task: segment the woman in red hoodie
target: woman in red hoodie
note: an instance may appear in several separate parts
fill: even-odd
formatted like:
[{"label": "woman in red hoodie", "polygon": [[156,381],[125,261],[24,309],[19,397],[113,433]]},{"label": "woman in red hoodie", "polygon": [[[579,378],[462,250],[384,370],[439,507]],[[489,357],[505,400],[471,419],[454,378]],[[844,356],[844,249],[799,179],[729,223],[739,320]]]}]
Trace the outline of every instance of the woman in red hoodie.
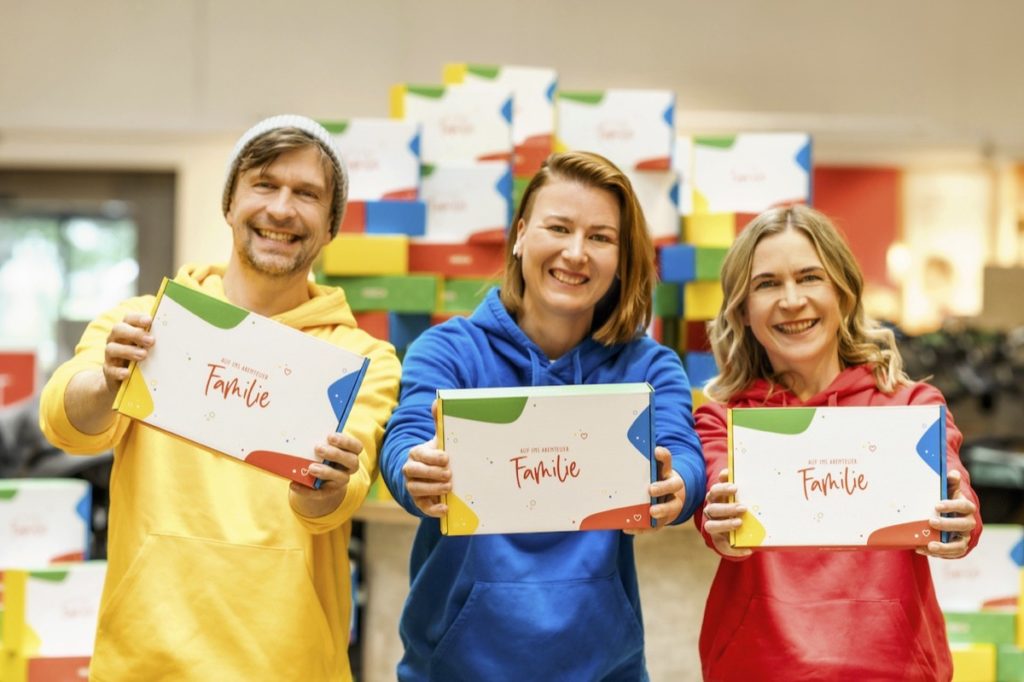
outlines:
[{"label": "woman in red hoodie", "polygon": [[720,374],[705,389],[714,401],[698,409],[695,422],[705,450],[709,489],[702,511],[694,516],[707,544],[723,557],[710,590],[699,643],[704,677],[709,680],[950,680],[952,667],[943,619],[933,590],[928,557],[960,558],[975,545],[982,528],[977,500],[958,455],[962,437],[947,412],[948,499],[939,503],[929,524],[936,530],[950,532],[946,542],[934,541],[917,550],[822,551],[818,550],[754,551],[729,547],[729,532],[738,528],[746,508],[733,500],[738,488],[727,482],[727,407],[920,405],[945,404],[941,393],[929,384],[912,382],[906,375],[891,332],[880,328],[865,316],[861,299],[863,277],[847,245],[825,215],[801,205],[763,212],[740,233],[722,267],[723,306],[708,330]]}]

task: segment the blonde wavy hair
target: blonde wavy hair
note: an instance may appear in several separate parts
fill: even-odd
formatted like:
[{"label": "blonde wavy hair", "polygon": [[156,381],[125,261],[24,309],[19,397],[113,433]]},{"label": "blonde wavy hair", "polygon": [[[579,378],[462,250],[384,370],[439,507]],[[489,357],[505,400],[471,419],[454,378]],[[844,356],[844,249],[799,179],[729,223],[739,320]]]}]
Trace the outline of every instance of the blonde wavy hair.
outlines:
[{"label": "blonde wavy hair", "polygon": [[594,339],[605,345],[627,342],[637,337],[651,322],[652,314],[653,288],[656,276],[655,251],[640,204],[628,177],[609,160],[597,154],[579,151],[551,154],[525,189],[511,225],[505,247],[505,268],[500,293],[501,301],[514,317],[522,310],[525,285],[521,262],[513,251],[520,221],[528,222],[538,191],[553,180],[565,180],[610,192],[616,199],[620,208],[619,253],[617,280],[596,308],[591,332]]},{"label": "blonde wavy hair", "polygon": [[756,339],[745,321],[754,251],[760,240],[788,229],[799,230],[811,241],[837,294],[841,318],[838,334],[838,352],[841,366],[870,365],[879,390],[889,394],[909,382],[892,332],[867,317],[862,304],[863,275],[843,237],[827,216],[806,206],[795,205],[768,210],[756,217],[741,232],[727,254],[722,267],[721,276],[724,295],[723,304],[715,319],[708,323],[708,336],[720,374],[705,386],[705,394],[713,400],[726,402],[759,378],[784,386],[783,375],[774,370],[763,347]]}]

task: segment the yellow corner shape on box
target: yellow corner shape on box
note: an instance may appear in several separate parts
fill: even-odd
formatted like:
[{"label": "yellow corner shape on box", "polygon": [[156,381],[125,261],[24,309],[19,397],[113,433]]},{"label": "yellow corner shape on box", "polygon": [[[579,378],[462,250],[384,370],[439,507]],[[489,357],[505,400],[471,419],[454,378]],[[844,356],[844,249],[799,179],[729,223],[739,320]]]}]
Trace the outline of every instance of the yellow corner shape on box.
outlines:
[{"label": "yellow corner shape on box", "polygon": [[479,518],[466,502],[453,493],[448,492],[446,496],[446,503],[449,509],[443,520],[446,528],[442,531],[448,535],[470,535],[474,534],[479,524]]},{"label": "yellow corner shape on box", "polygon": [[997,681],[996,672],[996,664],[997,656],[996,645],[989,643],[972,643],[970,644],[951,644],[950,648],[953,662],[953,673],[952,682],[993,682]]},{"label": "yellow corner shape on box", "polygon": [[115,408],[123,414],[136,419],[143,420],[153,412],[154,404],[145,377],[139,368],[135,366],[127,381],[125,381],[115,403]]}]

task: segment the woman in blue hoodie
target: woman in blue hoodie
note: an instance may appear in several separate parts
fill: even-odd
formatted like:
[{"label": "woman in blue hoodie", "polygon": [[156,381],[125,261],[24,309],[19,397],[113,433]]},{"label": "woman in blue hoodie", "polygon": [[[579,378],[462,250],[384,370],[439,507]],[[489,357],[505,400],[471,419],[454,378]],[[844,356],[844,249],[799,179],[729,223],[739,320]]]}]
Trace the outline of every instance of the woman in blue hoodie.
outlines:
[{"label": "woman in blue hoodie", "polygon": [[437,445],[432,407],[437,389],[645,382],[652,384],[659,479],[651,487],[651,515],[660,527],[689,519],[702,498],[705,482],[703,458],[692,420],[690,388],[677,354],[642,334],[651,319],[654,251],[639,204],[627,177],[607,159],[587,152],[553,154],[528,185],[514,219],[507,246],[502,288],[491,290],[470,318],[454,318],[425,332],[409,348],[404,363],[400,401],[390,420],[381,457],[382,476],[398,503],[421,520],[411,555],[411,590],[399,625],[405,651],[398,668],[399,680],[646,680],[643,631],[632,538],[620,530],[494,535],[441,536],[439,518],[447,511],[441,497],[451,489],[447,456]]}]

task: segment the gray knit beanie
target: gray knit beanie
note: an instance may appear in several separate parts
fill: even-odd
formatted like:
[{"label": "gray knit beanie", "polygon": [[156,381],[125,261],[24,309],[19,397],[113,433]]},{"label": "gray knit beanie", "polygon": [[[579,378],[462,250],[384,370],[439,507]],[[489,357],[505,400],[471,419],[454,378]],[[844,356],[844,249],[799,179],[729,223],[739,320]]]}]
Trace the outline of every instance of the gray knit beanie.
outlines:
[{"label": "gray knit beanie", "polygon": [[222,212],[226,215],[229,209],[240,159],[251,143],[265,134],[277,129],[288,128],[298,129],[313,138],[328,155],[334,167],[336,179],[332,204],[332,212],[337,220],[331,226],[331,236],[336,235],[344,215],[347,201],[348,185],[347,171],[343,160],[335,145],[331,134],[317,122],[305,116],[288,114],[274,116],[261,121],[244,133],[236,143],[228,162],[222,201]]}]

